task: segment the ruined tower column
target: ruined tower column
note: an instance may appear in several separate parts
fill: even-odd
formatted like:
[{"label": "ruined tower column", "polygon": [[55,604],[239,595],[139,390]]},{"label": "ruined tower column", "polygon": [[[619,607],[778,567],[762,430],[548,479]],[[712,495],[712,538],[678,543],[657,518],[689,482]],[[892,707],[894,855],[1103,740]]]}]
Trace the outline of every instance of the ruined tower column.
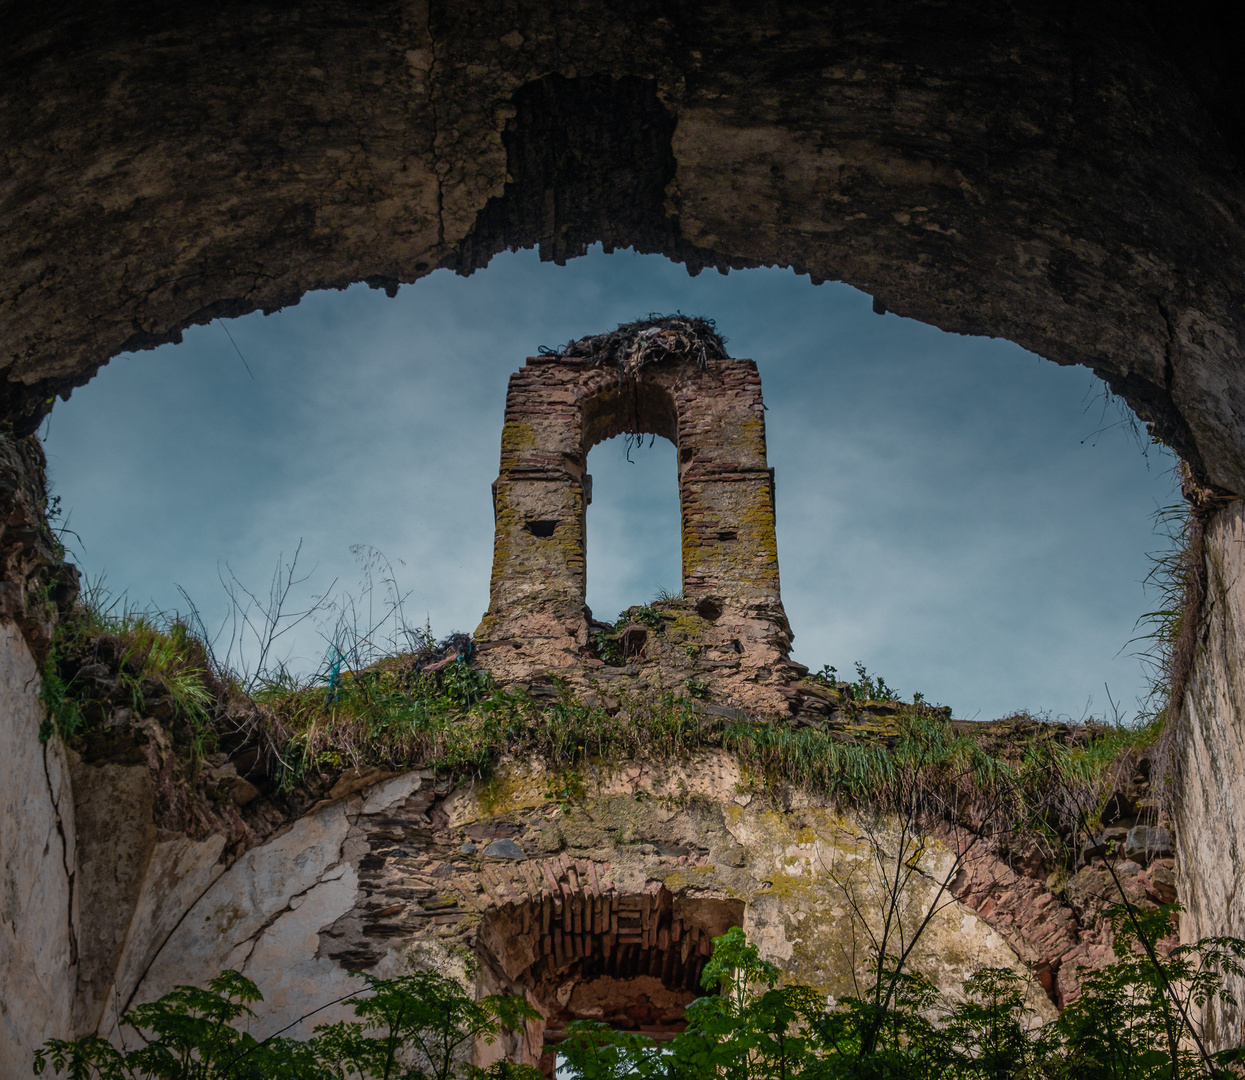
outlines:
[{"label": "ruined tower column", "polygon": [[729,358],[710,323],[678,317],[621,327],[615,333],[572,343],[563,354],[531,358],[509,381],[499,475],[494,485],[495,545],[489,609],[476,632],[481,662],[503,682],[518,682],[549,672],[570,674],[603,663],[594,647],[590,614],[585,605],[586,577],[585,510],[591,499],[591,479],[585,472],[588,451],[598,443],[622,433],[667,437],[677,448],[682,540],[682,604],[701,621],[700,645],[693,648],[714,680],[723,669],[749,672],[735,681],[766,682],[788,661],[791,633],[781,604],[775,523],[774,478],[767,462],[761,380],[754,361]]},{"label": "ruined tower column", "polygon": [[576,662],[578,650],[587,645],[585,538],[585,509],[590,497],[590,480],[586,477],[582,433],[581,385],[583,363],[569,365],[555,357],[534,357],[510,379],[501,444],[500,474],[493,485],[495,544],[489,608],[475,634],[501,676],[527,669],[565,667]]},{"label": "ruined tower column", "polygon": [[727,359],[708,362],[695,378],[674,379],[672,386],[678,420],[677,439],[682,526],[683,590],[687,598],[773,619],[782,616],[775,521],[774,473],[767,463],[764,413],[760,378],[754,360]]}]

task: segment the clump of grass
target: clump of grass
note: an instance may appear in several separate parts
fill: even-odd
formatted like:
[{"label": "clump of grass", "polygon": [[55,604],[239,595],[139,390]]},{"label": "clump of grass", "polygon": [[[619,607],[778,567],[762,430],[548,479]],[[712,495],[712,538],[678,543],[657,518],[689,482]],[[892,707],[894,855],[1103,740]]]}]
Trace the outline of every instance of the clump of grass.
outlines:
[{"label": "clump of grass", "polygon": [[416,664],[383,664],[358,672],[334,673],[333,678],[268,680],[253,696],[277,751],[281,789],[288,792],[312,771],[337,770],[350,766],[411,764],[461,768],[480,756],[471,746],[490,743],[472,709],[493,694],[492,680],[459,660],[436,674],[421,673]]},{"label": "clump of grass", "polygon": [[1144,644],[1137,654],[1148,674],[1148,691],[1142,714],[1149,720],[1163,722],[1177,706],[1191,667],[1192,651],[1186,646],[1200,607],[1203,591],[1201,530],[1188,502],[1162,507],[1155,514],[1156,531],[1169,541],[1163,549],[1150,555],[1151,568],[1143,583],[1156,601],[1156,607],[1139,618],[1136,627],[1143,631],[1131,642]]},{"label": "clump of grass", "polygon": [[181,619],[126,606],[121,598],[111,598],[98,582],[85,589],[77,605],[58,626],[42,671],[41,694],[48,713],[40,734],[44,742],[54,734],[68,740],[110,724],[124,707],[136,718],[154,712],[164,723],[180,723],[188,729],[191,754],[197,766],[215,740],[210,721],[222,688],[212,674],[208,650]]},{"label": "clump of grass", "polygon": [[888,685],[883,677],[877,674],[870,674],[863,663],[856,661],[854,665],[857,675],[856,681],[845,681],[839,679],[837,668],[831,665],[826,665],[813,676],[825,685],[845,692],[849,700],[855,702],[864,702],[868,701],[887,702],[899,700],[899,691]]},{"label": "clump of grass", "polygon": [[986,753],[975,740],[955,733],[950,720],[918,707],[899,715],[897,735],[892,741],[871,743],[846,741],[834,733],[809,728],[796,730],[770,723],[733,724],[724,734],[724,744],[759,771],[768,789],[791,785],[824,793],[844,805],[871,805],[880,809],[889,807],[901,794],[907,796],[912,780],[930,792],[949,786],[971,786],[980,793],[992,793],[1017,779],[1009,764]]},{"label": "clump of grass", "polygon": [[773,798],[783,798],[791,788],[819,792],[845,809],[878,813],[908,813],[981,827],[989,819],[994,831],[1042,836],[1047,853],[1056,860],[1068,857],[1080,830],[1095,826],[1124,774],[1130,775],[1156,739],[1156,728],[1092,725],[1080,727],[1022,722],[1013,725],[1000,748],[998,731],[971,732],[941,712],[918,704],[899,713],[891,736],[848,741],[838,732],[758,721],[730,724],[723,733],[721,744],[734,752],[758,788]]},{"label": "clump of grass", "polygon": [[1125,755],[1143,750],[1152,745],[1159,735],[1158,725],[1153,723],[1134,727],[1119,725],[1100,725],[1095,732],[1095,737],[1082,743],[1065,744],[1048,743],[1055,768],[1064,784],[1069,787],[1089,792],[1101,790],[1117,764]]},{"label": "clump of grass", "polygon": [[1155,608],[1140,617],[1137,626],[1142,632],[1132,641],[1144,644],[1137,654],[1148,671],[1149,689],[1139,717],[1151,734],[1148,747],[1156,793],[1171,814],[1179,780],[1179,733],[1184,698],[1197,653],[1199,626],[1206,596],[1205,526],[1209,518],[1225,501],[1225,493],[1198,483],[1186,464],[1181,466],[1183,502],[1158,509],[1155,515],[1156,531],[1168,538],[1166,547],[1150,556],[1152,565],[1144,583],[1156,600]]},{"label": "clump of grass", "polygon": [[1017,772],[1024,799],[1034,814],[1065,828],[1097,828],[1114,793],[1128,785],[1142,758],[1151,756],[1163,730],[1162,721],[1153,720],[1134,726],[1119,724],[1092,724],[1071,730],[1066,738],[1032,738],[1025,747]]},{"label": "clump of grass", "polygon": [[662,692],[626,695],[621,708],[614,712],[580,701],[563,686],[553,702],[538,702],[526,689],[500,690],[488,676],[459,660],[432,674],[394,665],[348,674],[332,689],[320,680],[289,691],[260,692],[256,700],[269,716],[270,729],[281,746],[281,784],[287,792],[313,772],[368,765],[427,767],[457,777],[487,778],[503,755],[537,755],[559,769],[583,762],[681,756],[706,743],[721,722],[698,713],[689,700]]}]

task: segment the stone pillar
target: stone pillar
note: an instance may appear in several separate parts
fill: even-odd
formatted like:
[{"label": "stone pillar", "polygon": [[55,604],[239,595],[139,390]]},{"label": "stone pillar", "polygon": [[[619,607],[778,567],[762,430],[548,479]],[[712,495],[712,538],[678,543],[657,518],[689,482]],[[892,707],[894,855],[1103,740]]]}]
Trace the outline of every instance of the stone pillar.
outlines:
[{"label": "stone pillar", "polygon": [[767,466],[764,412],[760,377],[752,360],[729,360],[712,363],[698,378],[676,382],[673,388],[678,419],[679,486],[682,520],[683,590],[686,597],[776,616],[781,611],[775,519],[773,470]]},{"label": "stone pillar", "polygon": [[510,378],[502,437],[500,471],[494,484],[495,542],[489,608],[475,634],[476,641],[500,647],[493,658],[501,660],[507,673],[513,666],[559,668],[574,664],[579,649],[587,645],[588,617],[585,608],[585,509],[589,494],[582,435],[581,370],[555,358],[535,357]]}]

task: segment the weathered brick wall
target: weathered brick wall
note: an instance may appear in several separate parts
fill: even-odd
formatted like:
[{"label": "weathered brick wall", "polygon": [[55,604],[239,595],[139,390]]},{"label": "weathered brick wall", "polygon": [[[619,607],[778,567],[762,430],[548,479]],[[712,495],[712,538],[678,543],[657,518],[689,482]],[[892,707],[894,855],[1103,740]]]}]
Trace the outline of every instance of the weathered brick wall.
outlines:
[{"label": "weathered brick wall", "polygon": [[510,380],[502,438],[500,472],[494,487],[496,530],[490,606],[476,634],[482,662],[503,681],[519,681],[551,671],[570,677],[597,662],[590,643],[592,613],[585,606],[586,568],[585,520],[593,486],[585,468],[591,446],[621,433],[651,434],[670,439],[677,449],[683,560],[683,598],[704,625],[707,649],[723,648],[754,681],[766,682],[786,663],[792,636],[781,603],[775,527],[773,470],[767,464],[761,381],[755,362],[741,359],[673,360],[646,366],[631,376],[580,358],[532,357]]}]

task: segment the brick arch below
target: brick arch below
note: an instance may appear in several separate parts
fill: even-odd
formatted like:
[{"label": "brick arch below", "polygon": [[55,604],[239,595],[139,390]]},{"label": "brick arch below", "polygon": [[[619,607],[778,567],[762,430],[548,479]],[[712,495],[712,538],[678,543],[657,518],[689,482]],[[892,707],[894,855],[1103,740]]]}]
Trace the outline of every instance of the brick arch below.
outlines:
[{"label": "brick arch below", "polygon": [[700,980],[712,951],[712,939],[743,923],[745,903],[727,898],[674,896],[660,881],[649,881],[642,889],[617,891],[591,874],[562,883],[535,896],[507,900],[483,913],[477,947],[485,990],[522,995],[539,1010],[542,1019],[529,1022],[525,1031],[505,1048],[512,1059],[540,1065],[552,1077],[557,1045],[566,1037],[566,1025],[573,1020],[596,1020],[619,1030],[633,1031],[659,1040],[683,1030],[685,1007],[706,992]]}]

